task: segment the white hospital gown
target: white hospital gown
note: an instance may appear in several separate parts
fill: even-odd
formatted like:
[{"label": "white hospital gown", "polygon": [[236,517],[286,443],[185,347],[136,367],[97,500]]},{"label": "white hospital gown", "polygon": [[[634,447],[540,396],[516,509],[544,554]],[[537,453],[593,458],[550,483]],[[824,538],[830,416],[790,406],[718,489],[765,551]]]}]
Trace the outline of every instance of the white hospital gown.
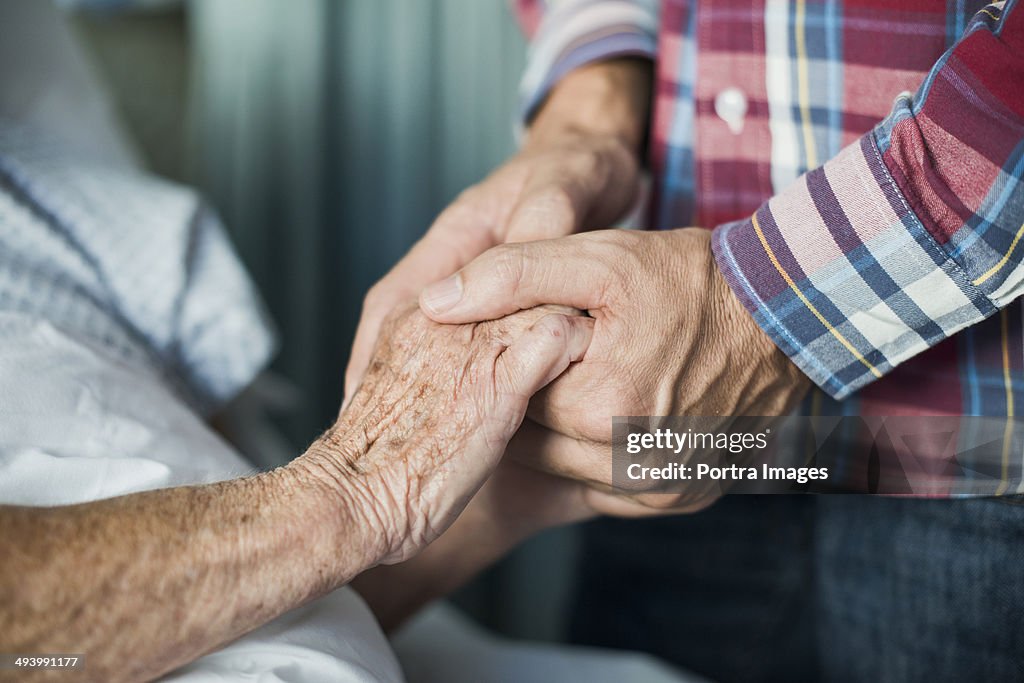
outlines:
[{"label": "white hospital gown", "polygon": [[[273,339],[255,293],[214,216],[191,191],[128,169],[65,156],[60,145],[49,145],[44,134],[0,120],[0,504],[55,505],[88,501],[147,489],[220,480],[251,472],[251,466],[208,428],[199,415],[213,410],[251,381],[273,352]],[[169,681],[206,681],[401,681],[401,671],[371,612],[351,589],[347,588],[283,616],[259,630],[167,677]]]}]

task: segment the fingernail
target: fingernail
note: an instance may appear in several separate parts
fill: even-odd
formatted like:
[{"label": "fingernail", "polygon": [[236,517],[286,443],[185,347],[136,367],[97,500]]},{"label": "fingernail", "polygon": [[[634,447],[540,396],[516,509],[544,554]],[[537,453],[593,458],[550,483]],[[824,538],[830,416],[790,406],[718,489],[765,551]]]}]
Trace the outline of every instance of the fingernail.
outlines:
[{"label": "fingernail", "polygon": [[431,284],[423,291],[421,299],[422,304],[429,313],[439,314],[450,310],[462,297],[463,291],[461,277],[456,274],[441,281]]}]

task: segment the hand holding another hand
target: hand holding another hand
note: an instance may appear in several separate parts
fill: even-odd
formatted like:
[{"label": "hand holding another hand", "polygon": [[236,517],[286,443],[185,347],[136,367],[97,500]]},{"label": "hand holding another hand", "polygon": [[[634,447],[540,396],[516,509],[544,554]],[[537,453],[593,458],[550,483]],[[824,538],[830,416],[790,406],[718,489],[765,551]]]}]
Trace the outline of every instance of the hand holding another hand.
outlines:
[{"label": "hand holding another hand", "polygon": [[592,65],[573,72],[555,88],[533,123],[523,148],[479,183],[466,190],[440,214],[427,232],[398,264],[367,293],[345,377],[345,404],[365,374],[383,320],[395,307],[417,297],[425,285],[448,276],[494,245],[562,236],[611,224],[629,211],[637,197],[639,182],[639,149],[645,123],[651,64],[627,59]]},{"label": "hand holding another hand", "polygon": [[531,402],[528,420],[510,445],[510,451],[540,469],[590,483],[593,508],[613,514],[641,514],[662,510],[696,510],[712,502],[702,495],[611,491],[611,420],[613,416],[672,415],[706,415],[723,417],[780,415],[790,410],[807,388],[808,381],[753,320],[729,288],[713,260],[708,230],[694,228],[660,232],[603,231],[491,249],[450,278],[423,291],[421,309],[437,322],[462,323],[492,319],[547,302],[587,310],[594,319],[594,336],[585,358]]},{"label": "hand holding another hand", "polygon": [[450,525],[496,467],[510,438],[520,426],[530,397],[585,354],[594,322],[585,317],[564,315],[541,309],[521,312],[498,321],[455,326],[435,324],[412,306],[395,312],[382,326],[382,333],[365,378],[334,426],[309,449],[302,465],[313,481],[323,481],[337,502],[347,508],[345,517],[363,520],[367,556],[384,563],[399,562],[422,550]]}]

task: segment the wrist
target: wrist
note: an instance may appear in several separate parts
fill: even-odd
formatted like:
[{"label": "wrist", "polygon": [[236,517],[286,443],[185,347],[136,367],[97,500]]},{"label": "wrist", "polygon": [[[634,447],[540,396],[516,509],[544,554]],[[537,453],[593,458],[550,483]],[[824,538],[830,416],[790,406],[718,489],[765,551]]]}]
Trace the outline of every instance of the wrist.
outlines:
[{"label": "wrist", "polygon": [[315,553],[331,558],[332,573],[338,577],[337,585],[342,585],[363,571],[380,563],[388,552],[388,537],[383,520],[377,512],[377,502],[367,473],[361,472],[355,461],[365,450],[355,438],[329,432],[316,440],[301,457],[276,471],[287,482],[283,485],[302,491],[302,503],[296,507],[296,515],[313,536],[311,543],[316,546]]},{"label": "wrist", "polygon": [[752,359],[763,370],[771,390],[780,400],[769,403],[770,408],[763,410],[762,414],[781,414],[788,411],[810,386],[809,379],[776,344],[760,326],[730,286],[712,254],[709,240],[708,244],[709,278],[713,300],[723,329],[734,331],[730,336],[740,347],[735,351],[738,358]]},{"label": "wrist", "polygon": [[637,159],[641,158],[648,125],[653,67],[650,60],[637,58],[621,58],[582,66],[567,74],[552,90],[530,124],[525,146],[544,144],[567,135],[607,137],[616,140]]}]

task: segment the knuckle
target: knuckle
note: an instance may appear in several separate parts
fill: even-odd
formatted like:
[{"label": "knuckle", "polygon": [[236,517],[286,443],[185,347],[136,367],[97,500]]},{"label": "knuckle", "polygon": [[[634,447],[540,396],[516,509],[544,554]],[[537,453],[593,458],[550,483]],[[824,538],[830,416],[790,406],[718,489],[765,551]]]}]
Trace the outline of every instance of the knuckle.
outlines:
[{"label": "knuckle", "polygon": [[600,264],[601,277],[598,284],[601,288],[601,298],[619,293],[635,279],[637,273],[644,269],[644,264],[638,262],[637,253],[633,247],[634,237],[625,230],[610,230],[587,234],[596,236],[587,246],[587,259],[596,264]]},{"label": "knuckle", "polygon": [[494,260],[493,268],[500,282],[512,288],[513,294],[517,293],[521,282],[526,274],[526,251],[516,244],[503,244],[494,248],[493,253]]},{"label": "knuckle", "polygon": [[534,324],[534,328],[549,341],[556,340],[560,342],[568,338],[571,333],[571,323],[567,317],[559,314],[546,314]]},{"label": "knuckle", "polygon": [[573,160],[574,167],[578,172],[589,175],[602,172],[605,167],[605,158],[603,154],[593,147],[587,147],[578,150],[574,155]]}]

